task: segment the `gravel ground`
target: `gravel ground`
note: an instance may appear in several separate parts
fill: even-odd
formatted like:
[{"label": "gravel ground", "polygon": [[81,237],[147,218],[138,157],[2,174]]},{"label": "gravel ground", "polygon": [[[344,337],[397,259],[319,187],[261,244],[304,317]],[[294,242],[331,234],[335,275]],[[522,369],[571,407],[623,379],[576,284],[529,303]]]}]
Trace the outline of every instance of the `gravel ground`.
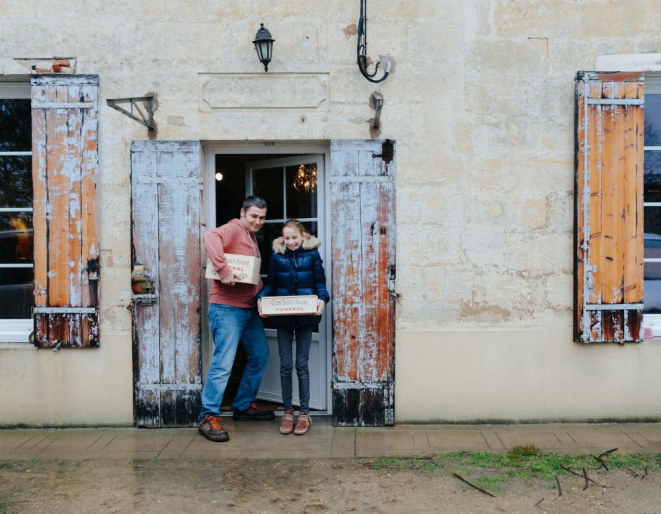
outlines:
[{"label": "gravel ground", "polygon": [[642,479],[625,470],[592,472],[591,478],[605,487],[592,486],[583,491],[584,479],[572,476],[561,476],[562,496],[558,495],[556,484],[536,479],[517,479],[500,482],[492,489],[496,496],[492,498],[460,482],[449,469],[421,470],[396,470],[374,469],[371,460],[354,459],[350,460],[229,460],[225,462],[164,460],[117,461],[105,460],[63,461],[41,460],[0,462],[0,514],[38,512],[58,514],[93,513],[269,513],[273,512],[316,513],[365,512],[522,513],[549,512],[661,514],[661,476],[658,468]]}]

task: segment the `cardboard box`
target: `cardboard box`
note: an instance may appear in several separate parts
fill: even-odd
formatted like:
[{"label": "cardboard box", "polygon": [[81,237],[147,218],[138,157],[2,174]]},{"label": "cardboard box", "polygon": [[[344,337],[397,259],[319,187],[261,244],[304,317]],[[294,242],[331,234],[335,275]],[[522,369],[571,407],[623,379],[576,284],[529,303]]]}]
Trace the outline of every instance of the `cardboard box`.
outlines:
[{"label": "cardboard box", "polygon": [[[226,253],[225,256],[227,263],[234,271],[240,274],[240,278],[235,281],[239,283],[251,284],[255,285],[259,283],[261,264],[261,259],[257,257],[241,255],[231,254]],[[208,258],[205,276],[207,278],[217,280],[221,280],[213,267],[210,259]]]},{"label": "cardboard box", "polygon": [[306,295],[302,296],[286,296],[262,297],[262,313],[268,316],[306,315],[315,314],[317,311],[318,296],[314,295]]}]

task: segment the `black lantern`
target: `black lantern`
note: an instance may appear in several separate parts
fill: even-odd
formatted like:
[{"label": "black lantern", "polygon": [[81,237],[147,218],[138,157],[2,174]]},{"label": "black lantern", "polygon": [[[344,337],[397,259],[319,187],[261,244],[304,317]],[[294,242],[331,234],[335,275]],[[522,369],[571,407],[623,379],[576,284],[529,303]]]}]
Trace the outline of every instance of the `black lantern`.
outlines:
[{"label": "black lantern", "polygon": [[263,64],[266,72],[268,71],[268,65],[272,58],[272,51],[274,39],[272,39],[271,34],[264,26],[263,22],[256,34],[256,38],[253,42],[259,59]]}]

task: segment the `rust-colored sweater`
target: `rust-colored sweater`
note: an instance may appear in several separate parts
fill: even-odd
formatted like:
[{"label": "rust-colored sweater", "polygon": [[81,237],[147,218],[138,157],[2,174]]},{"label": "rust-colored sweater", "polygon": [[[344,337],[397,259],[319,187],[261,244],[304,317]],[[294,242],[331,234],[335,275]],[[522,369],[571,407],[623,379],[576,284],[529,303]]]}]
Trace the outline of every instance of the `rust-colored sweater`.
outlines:
[{"label": "rust-colored sweater", "polygon": [[[223,279],[230,274],[231,270],[227,264],[224,253],[260,257],[258,245],[254,234],[250,234],[239,219],[233,219],[226,224],[207,232],[203,239],[205,250],[219,276]],[[257,285],[237,283],[233,286],[222,284],[220,280],[211,280],[210,303],[228,305],[245,308],[254,306],[256,294],[263,287],[261,278]]]}]

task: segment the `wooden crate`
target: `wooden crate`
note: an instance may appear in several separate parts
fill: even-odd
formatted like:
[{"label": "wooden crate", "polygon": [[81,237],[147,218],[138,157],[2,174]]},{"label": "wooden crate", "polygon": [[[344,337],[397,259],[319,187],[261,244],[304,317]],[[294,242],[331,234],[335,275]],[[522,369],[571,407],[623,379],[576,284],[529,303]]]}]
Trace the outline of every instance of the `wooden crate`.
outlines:
[{"label": "wooden crate", "polygon": [[299,296],[284,296],[262,297],[262,314],[269,316],[305,315],[315,314],[317,311],[318,296],[314,295],[303,295]]},{"label": "wooden crate", "polygon": [[[225,257],[227,262],[231,269],[238,273],[240,277],[234,281],[238,283],[252,284],[255,285],[259,283],[261,264],[261,259],[257,257],[225,253]],[[205,277],[209,279],[220,280],[209,258],[207,262]]]}]

